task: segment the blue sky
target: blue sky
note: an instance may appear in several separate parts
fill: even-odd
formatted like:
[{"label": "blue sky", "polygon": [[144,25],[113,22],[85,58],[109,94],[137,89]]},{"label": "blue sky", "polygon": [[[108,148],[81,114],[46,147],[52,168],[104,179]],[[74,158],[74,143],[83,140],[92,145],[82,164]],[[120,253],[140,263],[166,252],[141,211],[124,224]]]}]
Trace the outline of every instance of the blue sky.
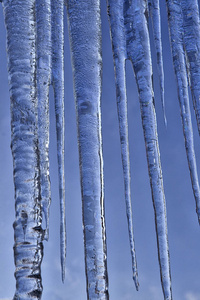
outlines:
[{"label": "blue sky", "polygon": [[[131,259],[129,247],[125,209],[121,160],[118,127],[112,55],[105,1],[102,1],[103,63],[102,121],[105,191],[105,203],[108,261],[108,267],[110,299],[122,300],[159,300],[163,298],[160,280],[153,210],[144,143],[137,92],[133,72],[129,63],[127,65],[127,83],[130,155],[131,163],[133,220],[140,287],[140,292],[136,292],[131,272]],[[155,93],[159,140],[167,208],[169,243],[171,263],[173,298],[177,300],[200,300],[200,287],[199,283],[200,273],[200,231],[195,210],[195,203],[191,186],[184,145],[175,78],[173,72],[167,25],[165,4],[161,8],[162,15],[163,51],[165,75],[165,98],[168,127],[165,129],[162,113],[154,49],[152,44]],[[44,257],[42,266],[43,288],[43,300],[83,300],[87,298],[86,293],[82,223],[81,201],[76,128],[75,106],[73,96],[73,88],[66,18],[65,20],[65,98],[66,136],[65,151],[66,197],[67,231],[67,250],[66,279],[63,285],[61,281],[59,250],[59,208],[55,128],[52,92],[50,98],[51,129],[50,144],[50,171],[52,191],[52,202],[50,214],[50,235],[49,242],[44,242]],[[12,224],[14,220],[14,190],[12,174],[12,160],[10,148],[10,123],[9,100],[6,65],[5,32],[1,8],[0,13],[0,89],[1,93],[0,108],[0,235],[1,242],[0,249],[0,264],[1,268],[0,283],[0,300],[12,299],[15,288],[13,252],[12,248],[14,243]],[[200,144],[193,111],[192,111],[194,135],[198,166],[200,161]]]}]

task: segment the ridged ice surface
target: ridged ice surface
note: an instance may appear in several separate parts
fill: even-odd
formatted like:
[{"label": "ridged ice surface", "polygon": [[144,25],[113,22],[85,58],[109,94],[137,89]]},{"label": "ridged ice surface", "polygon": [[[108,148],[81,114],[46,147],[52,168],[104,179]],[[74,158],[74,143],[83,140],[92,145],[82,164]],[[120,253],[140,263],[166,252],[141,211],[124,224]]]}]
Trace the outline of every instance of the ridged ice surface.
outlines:
[{"label": "ridged ice surface", "polygon": [[101,77],[102,65],[101,48],[100,15],[100,5],[99,1],[85,0],[81,1],[77,1],[75,6],[73,0],[67,0],[67,6],[70,38],[71,42],[72,57],[77,116],[78,136],[80,163],[82,198],[82,209],[84,234],[85,256],[88,299],[108,299],[108,288],[106,258],[106,244],[104,214],[104,198],[103,169],[101,131],[101,112],[100,108],[101,88]]},{"label": "ridged ice surface", "polygon": [[8,65],[11,105],[11,127],[12,131],[11,144],[14,166],[15,202],[16,213],[15,217],[15,221],[13,225],[15,241],[14,248],[16,288],[14,299],[26,300],[29,299],[41,299],[42,288],[40,268],[43,255],[43,231],[41,227],[42,219],[41,198],[40,193],[38,149],[37,130],[37,101],[35,85],[36,59],[35,43],[36,39],[34,25],[34,7],[35,1],[31,0],[24,1],[16,0],[11,2],[6,0],[3,3],[4,14],[7,33],[7,43]]},{"label": "ridged ice surface", "polygon": [[[16,291],[14,299],[41,299],[42,289],[40,267],[43,255],[43,239],[48,240],[49,230],[50,187],[49,170],[49,86],[52,80],[55,96],[56,123],[59,175],[59,187],[61,214],[61,255],[62,277],[64,282],[66,250],[65,205],[64,160],[64,84],[63,39],[63,17],[64,5],[63,1],[54,1],[51,8],[51,0],[30,0],[23,2],[16,0],[11,2],[6,0],[3,3],[4,14],[7,33],[7,46],[9,79],[11,103],[12,150],[14,166],[14,174],[16,218],[14,224],[15,242],[14,251],[16,270],[15,274],[16,280]],[[45,230],[41,228],[43,215],[46,222]],[[50,13],[52,8],[55,13]]]},{"label": "ridged ice surface", "polygon": [[[200,223],[200,190],[198,177],[196,163],[194,147],[190,108],[189,103],[188,87],[187,72],[187,62],[185,56],[185,47],[184,40],[191,37],[187,36],[187,26],[182,16],[182,9],[179,1],[174,1],[168,0],[167,4],[169,28],[170,32],[172,54],[175,73],[176,75],[178,90],[178,95],[179,99],[183,130],[185,141],[185,145],[188,162],[192,184],[193,192],[195,197],[196,205],[196,209],[198,217]],[[191,82],[192,86],[196,91],[194,83]],[[183,31],[183,26],[183,24],[186,29]],[[183,39],[183,32],[186,33]],[[195,63],[189,62],[194,66]],[[188,60],[191,60],[188,55]],[[196,115],[198,119],[198,112]],[[191,16],[190,12],[187,13]],[[196,106],[194,105],[196,111]],[[195,77],[195,74],[192,75]],[[195,61],[195,54],[194,59]],[[197,75],[198,78],[198,72]]]},{"label": "ridged ice surface", "polygon": [[50,193],[49,162],[49,88],[51,76],[51,9],[50,0],[36,0],[36,5],[35,9],[36,13],[36,26],[37,62],[37,71],[36,75],[37,85],[38,111],[38,146],[39,154],[40,172],[41,194],[42,208],[45,216],[46,224],[45,239],[48,240],[49,232],[49,213],[51,196]]},{"label": "ridged ice surface", "polygon": [[164,117],[165,125],[167,125],[167,121],[165,111],[164,91],[164,74],[163,63],[162,48],[161,29],[161,22],[160,11],[159,0],[149,0],[149,12],[151,17],[152,23],[154,42],[156,53],[156,58],[158,74],[159,75],[160,87],[161,99]]},{"label": "ridged ice surface", "polygon": [[57,142],[57,158],[58,162],[59,184],[60,210],[60,248],[61,258],[62,280],[64,283],[65,273],[66,247],[66,241],[65,200],[65,188],[64,165],[64,0],[55,0],[51,2],[52,14],[52,74],[52,83],[54,91],[55,105],[56,124]]},{"label": "ridged ice surface", "polygon": [[199,102],[200,96],[200,83],[199,85],[200,79],[200,25],[199,12],[198,1],[194,0],[184,0],[180,2],[181,4],[183,20],[184,42],[184,46],[189,64],[189,74],[191,82],[191,88],[193,100],[193,103],[196,115],[197,122],[199,133],[200,135],[200,100]]},{"label": "ridged ice surface", "polygon": [[[108,0],[108,13],[109,17],[115,67],[117,97],[120,131],[120,135],[122,151],[122,158],[125,182],[125,195],[126,193],[126,180],[130,186],[129,166],[128,144],[127,129],[127,109],[126,100],[125,77],[124,65],[126,59],[129,59],[132,63],[136,79],[139,95],[142,121],[145,141],[149,173],[155,213],[155,218],[158,247],[158,252],[160,267],[162,286],[165,300],[172,299],[169,256],[167,232],[166,216],[165,197],[163,187],[162,173],[160,161],[160,157],[158,144],[157,129],[154,102],[154,97],[152,83],[152,68],[148,29],[146,17],[147,10],[146,1],[136,0]],[[131,244],[133,267],[133,271],[136,288],[138,288],[137,273],[134,247],[132,231],[132,223],[130,197],[129,198],[127,208],[127,213],[129,228],[129,233]],[[156,50],[161,54],[160,44]],[[155,35],[159,35],[159,32]]]}]

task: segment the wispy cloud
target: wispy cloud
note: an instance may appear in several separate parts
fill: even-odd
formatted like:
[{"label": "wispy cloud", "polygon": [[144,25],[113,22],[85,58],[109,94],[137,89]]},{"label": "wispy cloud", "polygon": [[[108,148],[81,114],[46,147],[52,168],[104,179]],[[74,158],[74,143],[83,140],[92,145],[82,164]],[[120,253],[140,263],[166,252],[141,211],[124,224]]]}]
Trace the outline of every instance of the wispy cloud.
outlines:
[{"label": "wispy cloud", "polygon": [[199,294],[191,292],[187,292],[185,295],[185,300],[200,300],[200,294],[198,293]]}]

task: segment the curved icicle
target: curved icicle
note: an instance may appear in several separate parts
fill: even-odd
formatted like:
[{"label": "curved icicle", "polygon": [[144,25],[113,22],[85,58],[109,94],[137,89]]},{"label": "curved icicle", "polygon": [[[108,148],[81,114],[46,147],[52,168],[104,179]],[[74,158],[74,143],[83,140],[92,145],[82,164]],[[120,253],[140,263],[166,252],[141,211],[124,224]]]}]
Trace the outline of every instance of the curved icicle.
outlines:
[{"label": "curved icicle", "polygon": [[198,1],[194,0],[190,1],[184,0],[180,2],[182,10],[184,36],[183,40],[189,65],[189,74],[191,82],[190,86],[191,88],[192,96],[193,100],[193,104],[195,111],[197,123],[199,133],[200,135],[200,84],[199,86],[200,78],[200,25],[199,12]]},{"label": "curved icicle", "polygon": [[129,149],[128,140],[128,129],[127,110],[127,106],[125,69],[126,47],[126,42],[124,32],[124,26],[123,19],[119,17],[123,14],[123,2],[114,0],[107,0],[108,8],[108,12],[110,24],[110,28],[112,40],[112,44],[114,60],[115,76],[116,88],[117,102],[118,112],[119,128],[121,148],[122,163],[123,167],[124,181],[125,194],[126,210],[128,225],[129,237],[132,260],[133,279],[137,290],[139,289],[138,274],[133,231],[132,211],[131,207],[130,174]]},{"label": "curved icicle", "polygon": [[36,37],[34,8],[35,10],[35,0],[29,0],[25,1],[17,0],[13,1],[3,0],[3,6],[7,35],[7,43],[8,65],[11,105],[11,129],[12,131],[11,144],[13,159],[15,192],[15,221],[13,225],[15,241],[14,248],[16,288],[14,299],[41,299],[42,291],[41,268],[41,264],[43,256],[43,246],[42,213],[40,193],[39,170],[37,128],[37,108],[36,85],[36,47],[35,43]]},{"label": "curved icicle", "polygon": [[157,60],[156,58],[160,85],[161,99],[164,117],[164,121],[166,126],[167,126],[167,122],[165,110],[164,91],[164,72],[163,63],[162,48],[161,29],[160,10],[159,0],[150,0],[149,3],[149,9],[152,22],[152,27],[153,31],[154,43],[156,52]]},{"label": "curved icicle", "polygon": [[36,22],[37,34],[36,38],[37,50],[37,71],[36,75],[37,85],[38,111],[38,141],[39,151],[40,173],[41,195],[42,207],[46,222],[45,239],[48,240],[49,234],[49,211],[51,199],[50,187],[49,166],[49,88],[51,76],[51,7],[50,0],[36,0]]},{"label": "curved icicle", "polygon": [[168,18],[170,33],[172,54],[174,67],[175,72],[177,81],[178,89],[178,94],[181,112],[186,151],[190,173],[192,184],[193,191],[196,203],[196,209],[198,218],[200,224],[200,190],[198,177],[196,163],[194,147],[190,108],[189,103],[188,86],[186,68],[186,61],[184,56],[183,37],[182,33],[183,23],[180,1],[168,0],[167,3],[168,14]]},{"label": "curved icicle", "polygon": [[88,299],[109,299],[108,290],[105,225],[104,216],[104,195],[103,172],[102,146],[101,129],[101,112],[100,108],[101,90],[102,79],[101,78],[102,67],[101,44],[100,1],[85,0],[77,1],[75,6],[73,0],[67,0],[67,7],[72,58],[77,118],[79,153],[79,158],[81,179],[83,224],[84,236],[85,256],[87,287],[87,295]]},{"label": "curved icicle", "polygon": [[57,156],[58,162],[59,184],[60,210],[61,219],[60,222],[60,246],[61,258],[62,280],[64,283],[65,273],[66,249],[66,232],[65,209],[65,189],[64,166],[64,1],[62,0],[51,0],[52,14],[52,82],[54,91],[55,103],[56,126],[57,138]]}]

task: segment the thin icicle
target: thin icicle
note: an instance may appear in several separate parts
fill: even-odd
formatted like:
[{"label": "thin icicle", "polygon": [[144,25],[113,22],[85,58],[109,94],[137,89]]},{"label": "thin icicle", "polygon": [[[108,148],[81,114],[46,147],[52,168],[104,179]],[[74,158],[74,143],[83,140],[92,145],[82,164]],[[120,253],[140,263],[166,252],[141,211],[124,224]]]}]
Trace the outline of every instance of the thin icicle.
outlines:
[{"label": "thin icicle", "polygon": [[[171,287],[171,282],[169,256],[167,232],[165,199],[163,185],[162,174],[158,144],[157,130],[153,98],[152,75],[151,57],[149,41],[149,36],[146,19],[146,1],[134,0],[117,0],[119,2],[108,0],[109,8],[108,13],[110,17],[111,32],[113,47],[113,53],[115,65],[115,71],[120,70],[118,77],[121,86],[121,90],[118,89],[118,94],[126,100],[126,94],[125,85],[122,85],[124,80],[123,65],[125,58],[130,59],[133,65],[134,70],[138,87],[141,106],[141,111],[146,148],[151,186],[155,213],[159,260],[162,284],[165,300],[172,300]],[[126,109],[123,115],[124,119],[123,122],[126,122]],[[125,47],[123,42],[125,37]],[[115,16],[118,9],[117,13],[119,17]]]},{"label": "thin icicle", "polygon": [[128,132],[127,109],[126,84],[125,79],[125,68],[126,48],[126,44],[123,18],[120,17],[123,15],[123,1],[109,0],[107,1],[108,7],[108,11],[112,41],[113,54],[114,58],[115,75],[118,111],[119,127],[121,147],[122,163],[123,167],[124,179],[125,194],[126,210],[128,225],[130,246],[132,259],[132,263],[133,277],[137,291],[139,288],[138,275],[136,258],[133,232],[132,211],[131,207],[130,176],[129,149],[128,140]]},{"label": "thin icicle", "polygon": [[105,225],[104,218],[104,196],[103,173],[102,145],[101,134],[101,112],[100,108],[101,90],[101,77],[102,67],[101,44],[100,1],[87,0],[77,1],[75,6],[73,0],[67,0],[67,7],[72,58],[77,119],[81,181],[83,225],[84,233],[85,256],[87,287],[87,294],[88,299],[109,299],[108,290],[106,247]]},{"label": "thin icicle", "polygon": [[61,258],[62,280],[64,283],[65,273],[66,249],[66,232],[65,209],[65,189],[64,166],[64,0],[54,0],[50,3],[52,3],[52,82],[54,91],[55,103],[56,124],[57,138],[57,157],[58,161],[59,183],[60,209],[61,220],[60,221],[60,248]]},{"label": "thin icicle", "polygon": [[35,15],[34,11],[35,5],[35,0],[29,0],[25,1],[17,0],[13,1],[3,0],[3,6],[7,35],[7,43],[8,65],[11,105],[11,127],[12,131],[11,144],[13,159],[15,194],[15,207],[16,211],[14,225],[13,223],[15,240],[14,248],[16,288],[14,299],[41,299],[42,290],[41,271],[41,265],[43,254],[43,245],[42,214],[40,192],[39,171],[38,150],[37,127],[37,108],[36,85],[36,59],[35,55],[36,51],[35,38]]},{"label": "thin icicle", "polygon": [[38,142],[39,150],[40,172],[41,196],[42,202],[42,206],[46,222],[45,239],[48,240],[49,234],[49,211],[51,198],[50,191],[49,164],[49,89],[51,74],[51,7],[50,0],[36,0],[36,9],[37,43],[36,41],[37,49],[37,73],[36,77],[37,81],[38,114]]},{"label": "thin icicle", "polygon": [[164,117],[165,124],[167,127],[167,122],[165,110],[164,91],[164,74],[163,63],[162,48],[161,29],[160,10],[159,0],[150,0],[149,3],[149,10],[152,22],[153,35],[154,39],[154,43],[156,52],[157,60],[157,66],[160,84],[161,99]]},{"label": "thin icicle", "polygon": [[[200,134],[200,84],[199,86],[200,78],[200,26],[199,11],[198,2],[195,0],[190,1],[184,0],[180,2],[182,10],[183,23],[184,37],[184,45],[189,64],[189,71],[188,73],[190,77],[191,83],[190,85],[192,94],[194,108],[195,110],[199,134]],[[200,215],[200,210],[198,214]]]},{"label": "thin icicle", "polygon": [[196,205],[196,209],[198,217],[200,223],[200,190],[198,177],[196,163],[194,147],[190,108],[189,103],[188,86],[186,68],[186,64],[184,48],[183,41],[183,22],[180,1],[169,0],[167,1],[168,17],[169,27],[170,31],[171,45],[173,60],[174,68],[176,76],[178,89],[178,93],[182,120],[184,137],[185,139],[185,144],[188,162],[192,184],[193,192],[195,197]]},{"label": "thin icicle", "polygon": [[167,232],[166,211],[165,198],[163,185],[162,172],[160,160],[160,156],[158,142],[157,129],[152,82],[152,68],[150,47],[149,40],[149,35],[145,13],[146,4],[144,0],[132,0],[131,2],[125,1],[126,8],[124,11],[124,17],[126,26],[127,48],[128,57],[132,62],[138,88],[142,121],[145,141],[148,165],[151,186],[155,215],[155,219],[158,247],[158,252],[162,285],[165,300],[172,300],[170,267]]}]

